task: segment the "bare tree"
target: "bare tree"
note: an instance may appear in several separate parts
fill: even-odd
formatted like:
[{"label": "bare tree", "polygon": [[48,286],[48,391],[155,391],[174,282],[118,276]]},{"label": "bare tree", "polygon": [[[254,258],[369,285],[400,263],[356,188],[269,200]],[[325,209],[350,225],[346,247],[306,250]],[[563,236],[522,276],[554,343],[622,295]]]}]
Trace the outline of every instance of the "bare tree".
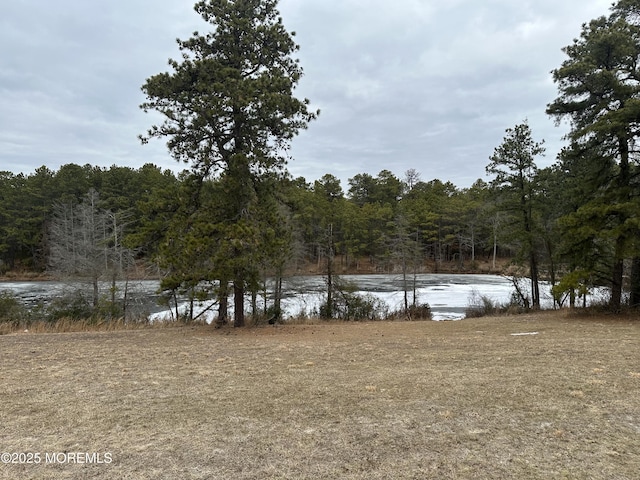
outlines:
[{"label": "bare tree", "polygon": [[133,259],[131,252],[122,245],[123,227],[116,214],[109,211],[101,210],[98,206],[99,194],[92,188],[82,203],[59,203],[55,205],[49,233],[50,247],[50,270],[61,276],[76,279],[85,279],[91,282],[93,292],[92,296],[93,306],[97,308],[99,301],[99,280],[109,277],[112,281],[112,302],[115,303],[115,280],[121,278]]},{"label": "bare tree", "polygon": [[406,186],[407,191],[411,191],[416,184],[420,182],[420,178],[421,174],[415,169],[411,168],[406,171],[404,175],[405,175],[404,182]]}]

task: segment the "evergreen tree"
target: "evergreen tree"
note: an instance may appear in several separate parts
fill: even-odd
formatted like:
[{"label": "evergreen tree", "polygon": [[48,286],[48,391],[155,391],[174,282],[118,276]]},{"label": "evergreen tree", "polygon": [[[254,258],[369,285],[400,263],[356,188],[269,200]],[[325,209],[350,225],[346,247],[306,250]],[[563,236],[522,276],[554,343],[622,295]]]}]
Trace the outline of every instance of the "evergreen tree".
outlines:
[{"label": "evergreen tree", "polygon": [[568,58],[552,73],[559,90],[559,97],[547,107],[547,111],[559,121],[567,116],[571,121],[570,138],[573,151],[585,162],[600,162],[606,166],[613,163],[614,167],[588,194],[587,200],[602,198],[597,209],[592,202],[590,214],[592,221],[605,225],[614,238],[611,283],[611,307],[617,311],[621,305],[625,259],[639,257],[636,242],[639,230],[636,220],[638,188],[635,181],[636,169],[633,160],[633,149],[639,132],[640,120],[640,74],[638,70],[640,55],[640,27],[638,1],[620,1],[613,4],[610,17],[600,17],[584,25],[580,37],[563,49]]},{"label": "evergreen tree", "polygon": [[506,135],[501,145],[496,148],[486,169],[488,174],[496,175],[492,183],[503,197],[503,207],[511,216],[514,228],[513,232],[514,238],[518,240],[520,245],[520,256],[527,261],[531,283],[532,308],[540,308],[539,277],[539,254],[537,244],[537,228],[535,216],[535,205],[537,198],[537,175],[538,171],[534,159],[545,152],[541,142],[537,142],[533,140],[530,126],[525,122],[506,130]]},{"label": "evergreen tree", "polygon": [[258,200],[255,181],[263,173],[284,167],[284,155],[293,137],[317,115],[308,110],[308,100],[298,100],[292,93],[302,75],[302,69],[292,56],[298,48],[293,39],[294,34],[286,31],[277,10],[277,0],[209,0],[196,3],[195,9],[212,27],[212,32],[203,35],[196,32],[189,40],[178,40],[182,61],[169,60],[173,71],[151,76],[142,88],[148,100],[140,106],[146,111],[155,110],[164,115],[164,122],[151,128],[141,139],[144,143],[153,137],[168,137],[168,147],[174,158],[190,164],[203,178],[221,172],[232,187],[233,212],[228,219],[228,236],[235,237],[234,244],[244,246],[233,251],[236,269],[232,273],[235,296],[235,326],[244,325],[244,293],[248,275],[240,256],[247,254],[252,242],[245,242],[243,237],[247,232],[247,214]]}]

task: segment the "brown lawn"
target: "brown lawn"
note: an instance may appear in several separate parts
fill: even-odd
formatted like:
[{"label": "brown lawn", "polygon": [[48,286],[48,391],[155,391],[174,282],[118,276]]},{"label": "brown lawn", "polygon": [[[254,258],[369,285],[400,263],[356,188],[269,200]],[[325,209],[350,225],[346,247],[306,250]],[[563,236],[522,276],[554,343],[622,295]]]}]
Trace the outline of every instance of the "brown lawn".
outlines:
[{"label": "brown lawn", "polygon": [[578,317],[555,313],[446,322],[351,323],[266,327],[234,331],[205,327],[48,334],[24,333],[0,336],[0,453],[6,463],[0,465],[1,479],[383,479],[640,479],[640,318]]}]

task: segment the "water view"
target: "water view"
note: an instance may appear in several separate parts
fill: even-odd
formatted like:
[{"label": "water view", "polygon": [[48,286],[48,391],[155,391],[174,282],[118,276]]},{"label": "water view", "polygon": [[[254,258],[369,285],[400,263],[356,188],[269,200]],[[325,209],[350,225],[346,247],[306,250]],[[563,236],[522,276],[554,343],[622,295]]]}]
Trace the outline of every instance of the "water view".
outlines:
[{"label": "water view", "polygon": [[[509,301],[514,290],[510,279],[502,276],[490,275],[420,274],[415,277],[411,276],[406,279],[406,285],[401,275],[356,275],[340,276],[341,281],[349,283],[356,292],[363,295],[369,294],[385,302],[391,311],[402,309],[404,302],[404,291],[407,290],[409,302],[413,303],[414,295],[417,304],[430,304],[434,320],[455,320],[464,318],[466,308],[483,296],[499,303],[505,303]],[[282,304],[285,318],[315,314],[326,295],[326,286],[324,276],[293,276],[284,281],[284,298]],[[45,304],[76,289],[79,285],[53,281],[43,282],[0,282],[0,291],[9,291],[28,306],[33,307],[39,304]],[[160,301],[161,297],[158,293],[159,282],[155,280],[131,281],[126,287],[130,311],[140,314],[148,314],[154,319],[171,317],[171,311]],[[126,285],[122,281],[118,286],[118,295],[122,298]],[[198,305],[200,310],[206,309],[211,303],[205,303]],[[207,321],[211,321],[213,313],[206,313]],[[102,291],[108,291],[109,286],[105,285]],[[547,293],[547,303],[552,301]]]}]

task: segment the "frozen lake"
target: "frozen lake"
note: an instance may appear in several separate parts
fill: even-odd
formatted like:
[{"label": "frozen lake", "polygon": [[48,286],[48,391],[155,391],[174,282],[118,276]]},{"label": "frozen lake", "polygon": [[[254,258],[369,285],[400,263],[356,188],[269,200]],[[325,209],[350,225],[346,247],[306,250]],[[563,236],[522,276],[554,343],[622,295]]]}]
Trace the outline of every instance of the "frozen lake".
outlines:
[{"label": "frozen lake", "polygon": [[[492,275],[419,274],[415,279],[416,302],[420,304],[429,303],[435,320],[459,319],[464,318],[465,309],[476,299],[483,295],[498,303],[508,303],[514,290],[510,278]],[[282,304],[285,318],[302,314],[311,314],[317,310],[325,296],[325,279],[321,276],[295,276],[284,280],[284,298]],[[401,275],[350,275],[339,277],[343,281],[352,284],[357,292],[363,294],[370,294],[384,301],[391,311],[401,309],[404,303],[403,280]],[[45,303],[72,290],[76,286],[58,282],[0,282],[0,291],[10,291],[29,306]],[[158,281],[147,280],[129,282],[128,293],[132,311],[151,314],[153,318],[168,316],[169,312],[159,304]],[[546,285],[541,285],[544,306],[551,306],[552,302]],[[413,299],[413,276],[408,276],[407,281],[410,304]],[[121,295],[125,285],[120,282],[119,289]],[[109,291],[106,283],[102,291]]]},{"label": "frozen lake", "polygon": [[[495,275],[451,274],[419,274],[415,279],[416,304],[430,304],[434,320],[452,320],[464,318],[465,310],[476,300],[484,296],[498,303],[508,303],[514,291],[510,278]],[[357,293],[370,294],[384,301],[392,311],[404,308],[404,290],[402,275],[348,275],[340,278],[357,286]],[[289,315],[294,315],[305,308],[308,312],[317,307],[324,298],[325,281],[323,277],[294,277],[285,282],[286,297],[283,305]],[[413,302],[414,277],[409,275],[407,282],[409,303]],[[551,295],[546,295],[546,304],[553,305]],[[540,288],[544,292],[544,287]]]}]

